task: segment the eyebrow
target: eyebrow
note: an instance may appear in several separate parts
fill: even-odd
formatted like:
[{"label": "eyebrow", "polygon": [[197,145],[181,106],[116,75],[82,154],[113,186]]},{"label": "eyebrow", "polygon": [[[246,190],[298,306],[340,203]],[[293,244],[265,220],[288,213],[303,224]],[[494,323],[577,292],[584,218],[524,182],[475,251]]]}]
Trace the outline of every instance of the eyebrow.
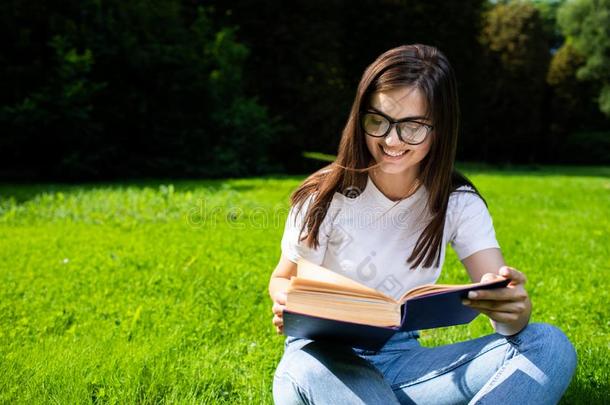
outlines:
[{"label": "eyebrow", "polygon": [[429,118],[425,116],[409,116],[402,118],[397,119],[382,111],[374,107],[371,106],[368,108],[378,113],[380,113],[388,116],[396,121],[407,120],[425,120]]}]

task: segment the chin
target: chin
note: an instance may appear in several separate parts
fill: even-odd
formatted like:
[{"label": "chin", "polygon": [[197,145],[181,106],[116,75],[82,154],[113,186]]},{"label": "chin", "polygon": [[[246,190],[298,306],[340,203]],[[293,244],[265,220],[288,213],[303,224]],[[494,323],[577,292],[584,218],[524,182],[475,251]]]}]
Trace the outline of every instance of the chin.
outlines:
[{"label": "chin", "polygon": [[404,172],[409,169],[410,165],[406,165],[386,164],[382,163],[380,166],[380,170],[384,173],[389,174],[399,174]]}]

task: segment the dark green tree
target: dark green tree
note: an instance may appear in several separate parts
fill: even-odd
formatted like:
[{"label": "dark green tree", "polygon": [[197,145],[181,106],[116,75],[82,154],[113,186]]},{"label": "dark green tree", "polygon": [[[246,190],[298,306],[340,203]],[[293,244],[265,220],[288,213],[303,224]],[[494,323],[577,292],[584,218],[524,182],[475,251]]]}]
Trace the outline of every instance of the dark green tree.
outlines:
[{"label": "dark green tree", "polygon": [[480,38],[484,51],[485,65],[481,78],[481,89],[482,93],[480,109],[483,130],[479,139],[480,155],[484,160],[494,162],[533,162],[545,153],[547,138],[545,125],[546,75],[550,58],[549,41],[539,12],[533,5],[523,2],[499,3],[485,13],[483,27]]},{"label": "dark green tree", "polygon": [[217,25],[209,16],[209,10],[197,5],[176,0],[157,2],[138,0],[126,2],[111,0],[102,2],[91,0],[62,2],[61,6],[38,0],[6,1],[0,7],[1,31],[8,45],[0,51],[0,89],[0,125],[3,129],[0,171],[13,176],[69,178],[103,178],[131,176],[196,176],[242,175],[260,173],[276,168],[269,159],[269,145],[277,136],[278,127],[262,105],[244,90],[243,67],[249,54],[248,49],[235,40],[235,28]]},{"label": "dark green tree", "polygon": [[423,43],[438,46],[450,59],[457,73],[463,108],[463,123],[467,133],[472,134],[478,114],[472,107],[478,95],[479,50],[477,40],[480,24],[480,14],[485,0],[468,2],[381,0],[369,0],[354,2],[339,0],[316,2],[299,0],[290,2],[237,0],[230,2],[213,1],[216,17],[222,25],[240,26],[236,37],[251,49],[251,56],[246,62],[245,74],[249,92],[260,95],[261,101],[270,108],[271,114],[281,116],[288,132],[274,148],[274,155],[283,157],[290,171],[308,171],[318,164],[306,165],[300,155],[304,151],[335,152],[353,100],[358,82],[367,65],[383,52],[400,44]]},{"label": "dark green tree", "polygon": [[593,81],[585,81],[577,79],[577,73],[585,62],[585,58],[567,41],[553,56],[547,77],[547,81],[552,91],[551,105],[550,130],[551,137],[549,145],[557,160],[573,163],[602,164],[610,162],[610,136],[608,136],[608,119],[600,112],[597,100],[598,89]]},{"label": "dark green tree", "polygon": [[538,9],[546,35],[550,41],[550,47],[552,52],[560,48],[564,41],[563,35],[557,23],[557,14],[559,9],[566,0],[530,0],[531,4]]},{"label": "dark green tree", "polygon": [[599,92],[598,101],[600,110],[610,118],[610,0],[573,0],[565,3],[558,12],[558,21],[567,42],[584,57],[585,61],[576,73],[579,79],[594,81],[599,85]]}]

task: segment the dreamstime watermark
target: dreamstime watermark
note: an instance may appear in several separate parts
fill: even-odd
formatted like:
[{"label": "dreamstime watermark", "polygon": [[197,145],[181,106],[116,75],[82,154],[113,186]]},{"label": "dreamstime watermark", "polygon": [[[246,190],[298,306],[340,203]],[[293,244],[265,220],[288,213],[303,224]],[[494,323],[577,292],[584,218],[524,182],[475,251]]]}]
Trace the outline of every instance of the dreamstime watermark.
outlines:
[{"label": "dreamstime watermark", "polygon": [[[396,230],[409,230],[404,234],[410,234],[415,229],[423,229],[425,215],[405,208],[394,211],[383,210],[378,207],[344,204],[339,207],[332,206],[327,209],[320,230],[331,238],[327,247],[336,263],[333,269],[337,272],[390,295],[400,294],[404,288],[403,281],[391,274],[387,274],[383,253],[376,248],[368,245],[363,237],[368,231],[381,230],[392,228],[391,232],[378,234],[382,239],[386,235],[396,237]],[[217,200],[199,199],[185,214],[186,224],[192,228],[209,230],[219,228],[228,228],[235,231],[250,229],[281,229],[286,226],[288,246],[304,257],[316,252],[297,240],[297,233],[307,212],[307,206],[303,206],[300,211],[282,205],[270,206],[254,205],[244,201],[241,205],[234,204],[218,205]]]},{"label": "dreamstime watermark", "polygon": [[192,207],[185,216],[186,224],[193,228],[210,228],[214,229],[218,226],[225,225],[232,229],[263,229],[283,227],[290,209],[283,206],[270,207],[256,206],[245,206],[229,205],[225,206],[213,205],[209,205],[205,199],[198,199],[196,206]]},{"label": "dreamstime watermark", "polygon": [[[383,207],[368,205],[345,204],[331,205],[327,207],[319,207],[309,210],[306,204],[299,209],[278,205],[272,207],[245,203],[241,205],[232,204],[228,205],[219,205],[210,203],[205,199],[198,199],[196,205],[189,209],[185,216],[185,220],[188,226],[196,229],[201,228],[213,229],[219,226],[227,226],[232,229],[274,229],[284,227],[288,218],[292,226],[300,226],[308,213],[316,218],[323,218],[320,228],[327,231],[332,230],[345,235],[343,239],[347,240],[351,238],[349,230],[386,230],[390,231],[411,230],[418,230],[430,220],[427,211],[420,208],[416,211],[410,207]],[[355,196],[359,190],[348,190]]]}]

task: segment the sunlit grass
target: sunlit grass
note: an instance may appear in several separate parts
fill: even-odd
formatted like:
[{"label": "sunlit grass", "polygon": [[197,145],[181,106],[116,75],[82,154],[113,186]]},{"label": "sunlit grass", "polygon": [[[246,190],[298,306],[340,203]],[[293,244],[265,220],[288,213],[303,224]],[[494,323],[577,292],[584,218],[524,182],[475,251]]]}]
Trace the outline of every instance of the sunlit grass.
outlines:
[{"label": "sunlit grass", "polygon": [[[277,261],[290,192],[298,185],[303,176],[207,181],[158,181],[78,185],[0,185],[0,394],[0,402],[102,403],[165,402],[202,403],[271,403],[272,373],[282,353],[282,337],[274,335],[267,289],[268,278]],[[610,361],[607,278],[610,267],[610,179],[605,168],[517,168],[506,172],[471,166],[465,169],[487,199],[498,238],[508,262],[528,275],[527,287],[534,304],[533,321],[551,322],[564,330],[576,346],[580,360],[576,376],[563,403],[601,403],[608,400]],[[482,316],[469,325],[422,332],[423,345],[449,343],[491,332],[489,324]],[[448,282],[467,281],[466,274],[451,251],[441,281]]]}]

